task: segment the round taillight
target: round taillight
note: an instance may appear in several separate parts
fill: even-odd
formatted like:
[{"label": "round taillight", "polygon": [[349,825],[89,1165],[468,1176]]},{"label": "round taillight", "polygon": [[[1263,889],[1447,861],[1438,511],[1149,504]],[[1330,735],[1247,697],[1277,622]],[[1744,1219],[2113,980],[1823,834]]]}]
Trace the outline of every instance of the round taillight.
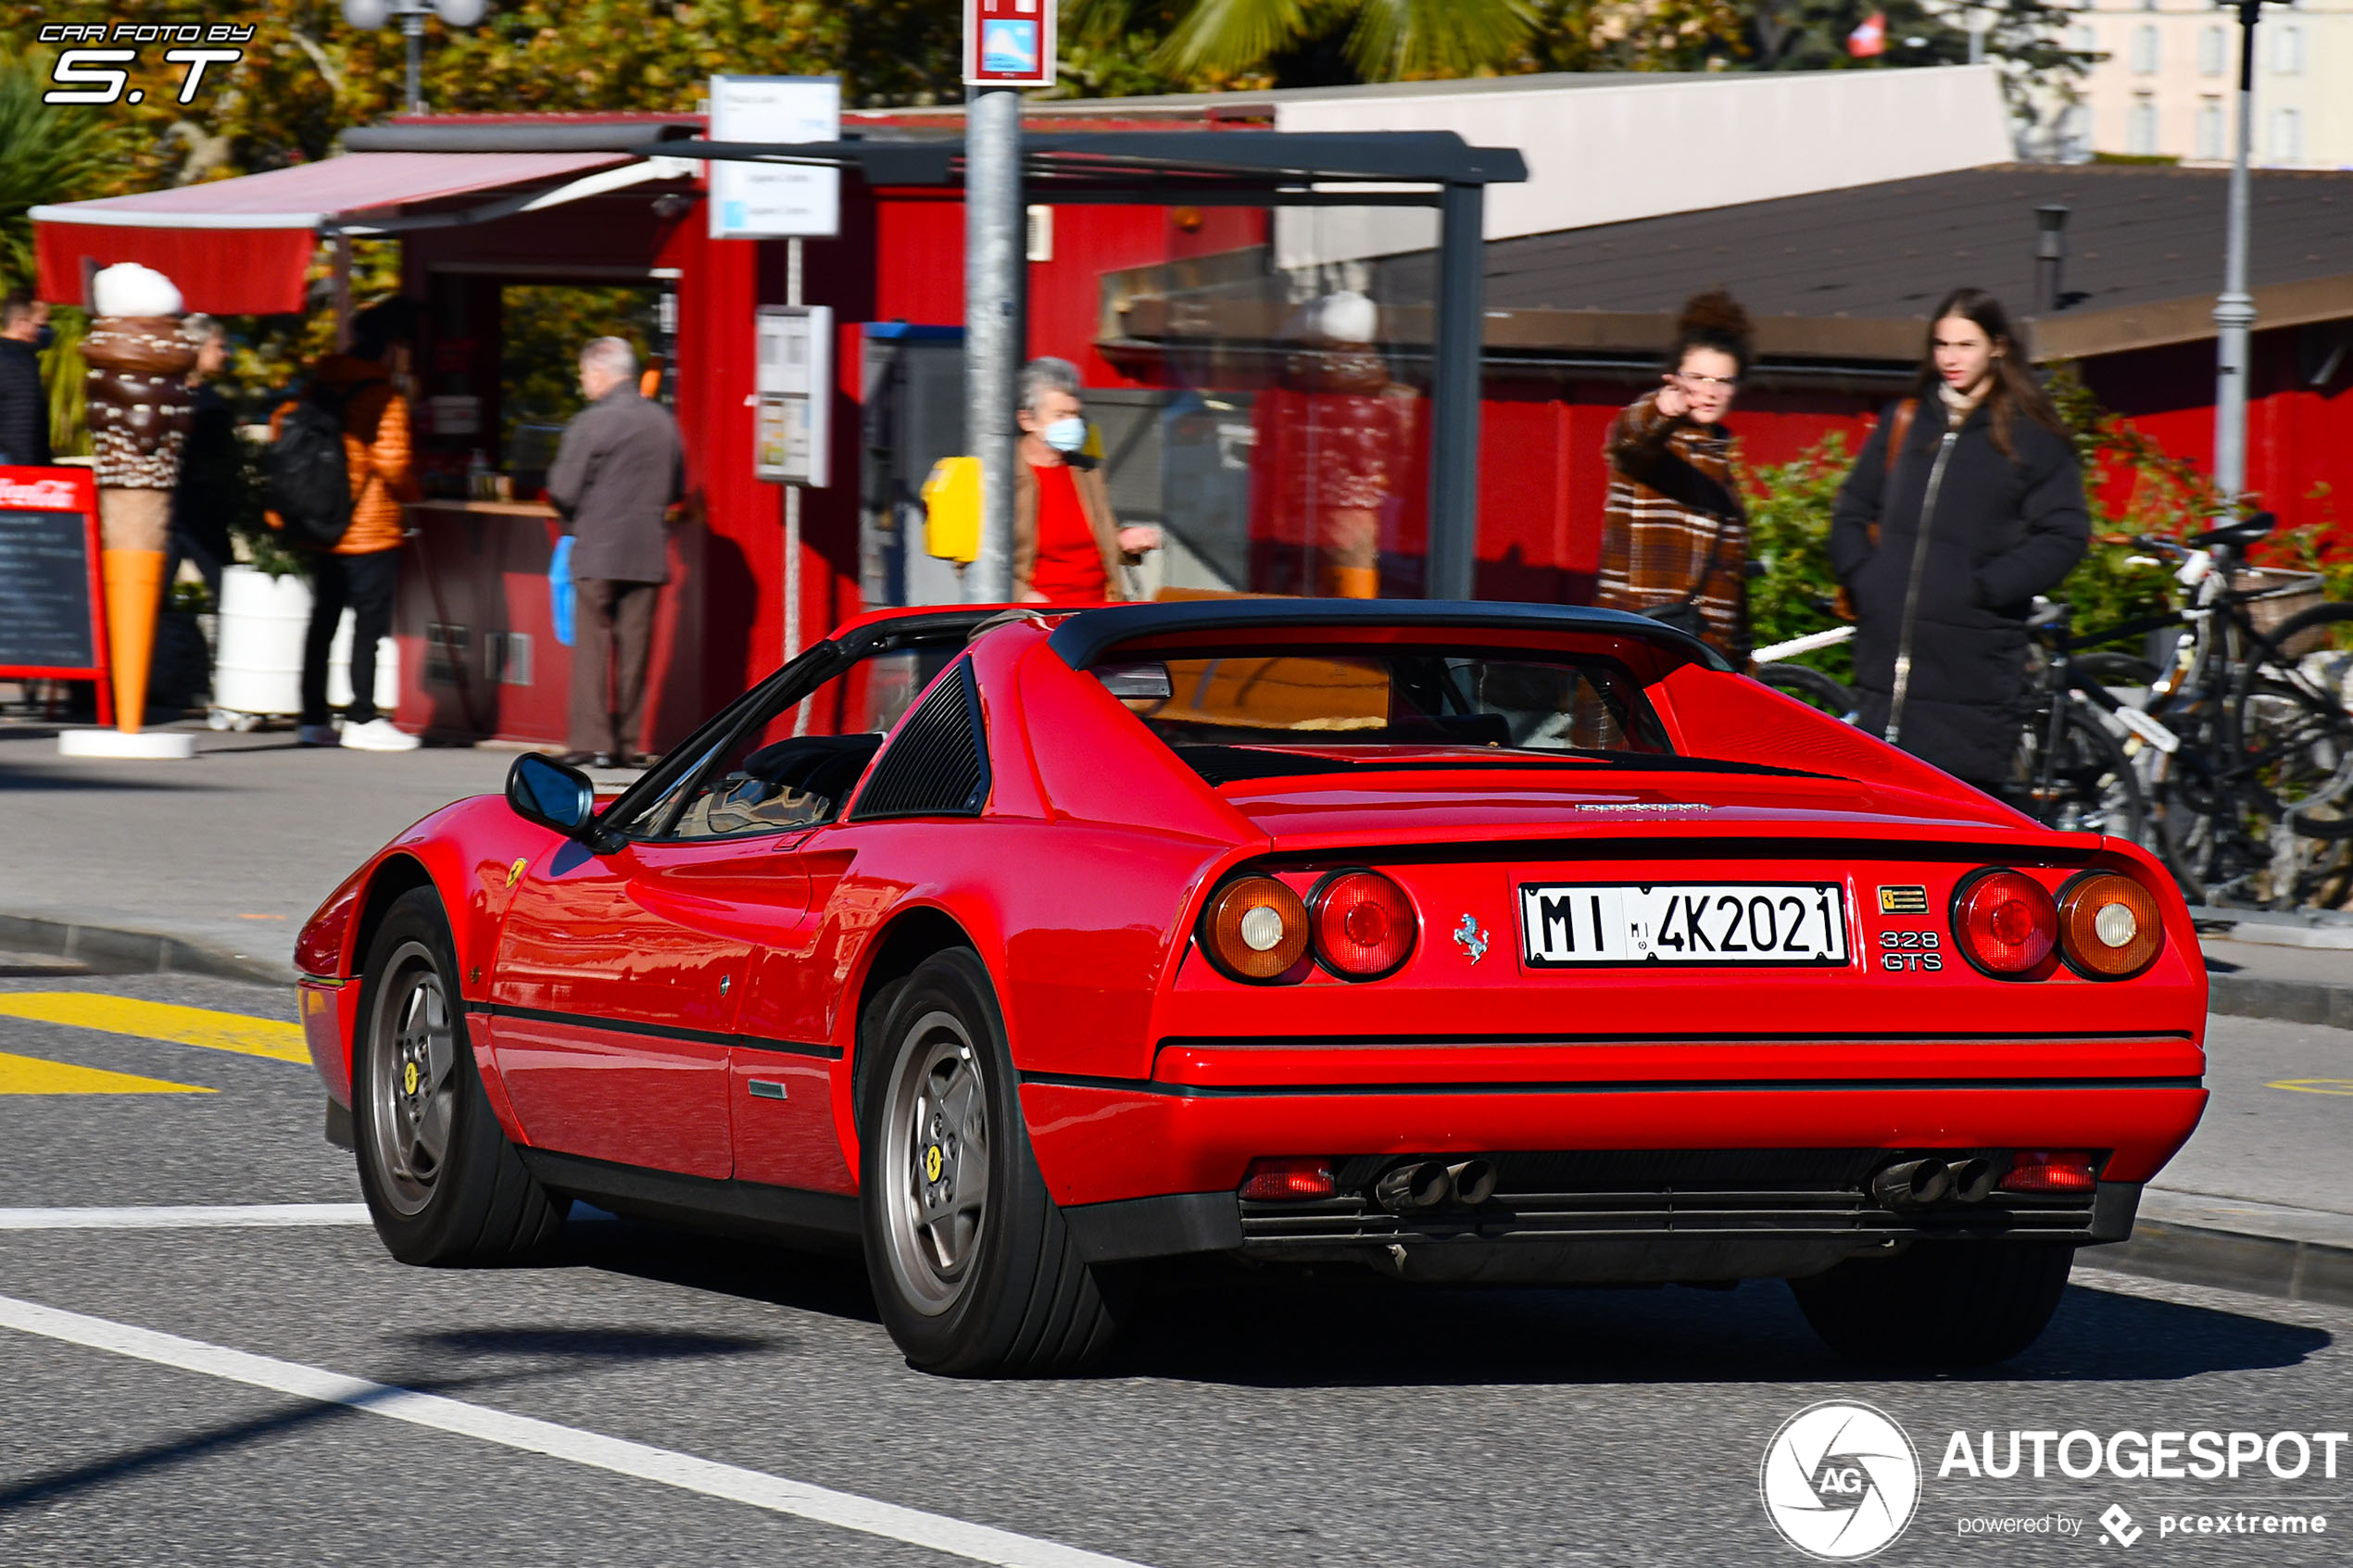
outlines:
[{"label": "round taillight", "polygon": [[2007,977],[2029,976],[2046,962],[2058,940],[2058,911],[2048,891],[2039,883],[2017,871],[1994,867],[1972,874],[1956,890],[1952,923],[1957,944],[1974,965],[1989,974]]},{"label": "round taillight", "polygon": [[2114,872],[2091,872],[2079,876],[2062,889],[2059,910],[2062,953],[2072,968],[2093,979],[2120,979],[2138,974],[2153,963],[2162,946],[2161,915],[2155,897],[2136,880]]},{"label": "round taillight", "polygon": [[1391,973],[1403,964],[1416,947],[1418,917],[1402,887],[1389,877],[1366,869],[1336,871],[1318,884],[1309,900],[1316,955],[1332,972],[1350,980],[1374,979]]},{"label": "round taillight", "polygon": [[1256,982],[1275,980],[1296,967],[1306,954],[1310,941],[1308,914],[1301,897],[1282,882],[1268,876],[1253,874],[1228,883],[1213,896],[1202,918],[1203,947],[1215,964],[1233,978]]}]

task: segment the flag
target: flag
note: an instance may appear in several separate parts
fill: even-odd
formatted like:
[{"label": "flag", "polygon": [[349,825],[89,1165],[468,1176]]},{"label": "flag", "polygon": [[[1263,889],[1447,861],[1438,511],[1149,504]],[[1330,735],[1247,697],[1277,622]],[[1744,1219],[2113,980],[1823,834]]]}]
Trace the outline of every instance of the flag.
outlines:
[{"label": "flag", "polygon": [[1886,46],[1886,20],[1883,11],[1873,11],[1846,39],[1846,48],[1852,57],[1867,58],[1882,55]]}]

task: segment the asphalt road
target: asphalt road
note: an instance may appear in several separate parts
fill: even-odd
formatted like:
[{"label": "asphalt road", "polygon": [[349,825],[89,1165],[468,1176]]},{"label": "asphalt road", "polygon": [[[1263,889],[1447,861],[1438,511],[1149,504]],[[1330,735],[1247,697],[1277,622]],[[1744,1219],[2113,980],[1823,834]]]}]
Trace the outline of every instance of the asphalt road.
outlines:
[{"label": "asphalt road", "polygon": [[[967,1554],[1046,1565],[1061,1546],[1151,1565],[1804,1562],[1771,1530],[1758,1499],[1758,1462],[1778,1426],[1816,1400],[1865,1399],[1905,1427],[1929,1472],[1911,1527],[1876,1561],[2335,1562],[2353,1555],[2353,1445],[2339,1449],[2337,1478],[2170,1481],[1938,1476],[1953,1431],[2345,1430],[2353,1412],[2353,1314],[2081,1270],[2052,1329],[2027,1356],[1986,1377],[1858,1378],[1818,1347],[1783,1289],[1441,1292],[1202,1279],[1167,1301],[1125,1361],[1100,1378],[1055,1384],[950,1383],[907,1370],[881,1331],[855,1265],[581,1217],[555,1264],[497,1273],[419,1272],[393,1264],[363,1223],[257,1228],[23,1229],[25,1211],[73,1207],[356,1203],[351,1162],[320,1138],[321,1094],[307,1067],[136,1036],[0,1016],[0,1052],[215,1091],[0,1096],[0,1563],[954,1563],[956,1555],[808,1515],[844,1504],[778,1510],[711,1494],[779,1478],[922,1512],[936,1541],[968,1524],[1008,1532]],[[57,979],[0,966],[0,1003],[10,991],[82,989],[290,1019],[284,992],[183,978]],[[2274,1037],[2218,1019],[2217,1056],[2279,1077],[2353,1077],[2353,1036]],[[2327,1517],[2323,1536],[2160,1536],[2163,1517],[2250,1512]],[[2344,1137],[2353,1102],[2256,1086],[2303,1137]],[[2078,1537],[1964,1537],[1963,1519],[2072,1519]],[[307,1368],[447,1398],[443,1407],[377,1390],[305,1398]],[[2104,1544],[2096,1516],[2115,1503],[2134,1515],[2131,1549]],[[623,1438],[663,1454],[596,1469],[598,1438]],[[541,1452],[497,1435],[532,1417]],[[676,1455],[737,1467],[715,1484]],[[142,1330],[195,1342],[158,1351]],[[2259,1126],[2228,1157],[2254,1161]]]}]

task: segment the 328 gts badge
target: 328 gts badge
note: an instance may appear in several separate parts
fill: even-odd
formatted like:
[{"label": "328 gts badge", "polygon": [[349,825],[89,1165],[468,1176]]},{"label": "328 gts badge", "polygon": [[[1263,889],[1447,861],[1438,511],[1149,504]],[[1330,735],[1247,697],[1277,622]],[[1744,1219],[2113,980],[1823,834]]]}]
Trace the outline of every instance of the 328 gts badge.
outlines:
[{"label": "328 gts badge", "polygon": [[1939,934],[1932,930],[1891,930],[1880,932],[1881,967],[1889,972],[1941,972],[1944,966]]}]

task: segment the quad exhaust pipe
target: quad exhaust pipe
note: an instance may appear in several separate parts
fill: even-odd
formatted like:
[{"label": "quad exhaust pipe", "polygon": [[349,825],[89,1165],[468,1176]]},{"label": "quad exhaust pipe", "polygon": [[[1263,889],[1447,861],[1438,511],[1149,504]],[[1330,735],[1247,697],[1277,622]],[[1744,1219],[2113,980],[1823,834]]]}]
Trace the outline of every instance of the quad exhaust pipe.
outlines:
[{"label": "quad exhaust pipe", "polygon": [[1475,1207],[1493,1196],[1497,1176],[1490,1161],[1476,1159],[1451,1163],[1436,1160],[1413,1161],[1391,1168],[1374,1181],[1374,1200],[1386,1210],[1402,1215],[1426,1212],[1451,1203]]},{"label": "quad exhaust pipe", "polygon": [[1992,1193],[1997,1174],[1994,1161],[1982,1157],[1969,1157],[1950,1162],[1930,1157],[1897,1161],[1880,1170],[1870,1178],[1869,1192],[1881,1208],[1895,1210],[1928,1207],[1948,1199],[1966,1204],[1980,1203]]}]

